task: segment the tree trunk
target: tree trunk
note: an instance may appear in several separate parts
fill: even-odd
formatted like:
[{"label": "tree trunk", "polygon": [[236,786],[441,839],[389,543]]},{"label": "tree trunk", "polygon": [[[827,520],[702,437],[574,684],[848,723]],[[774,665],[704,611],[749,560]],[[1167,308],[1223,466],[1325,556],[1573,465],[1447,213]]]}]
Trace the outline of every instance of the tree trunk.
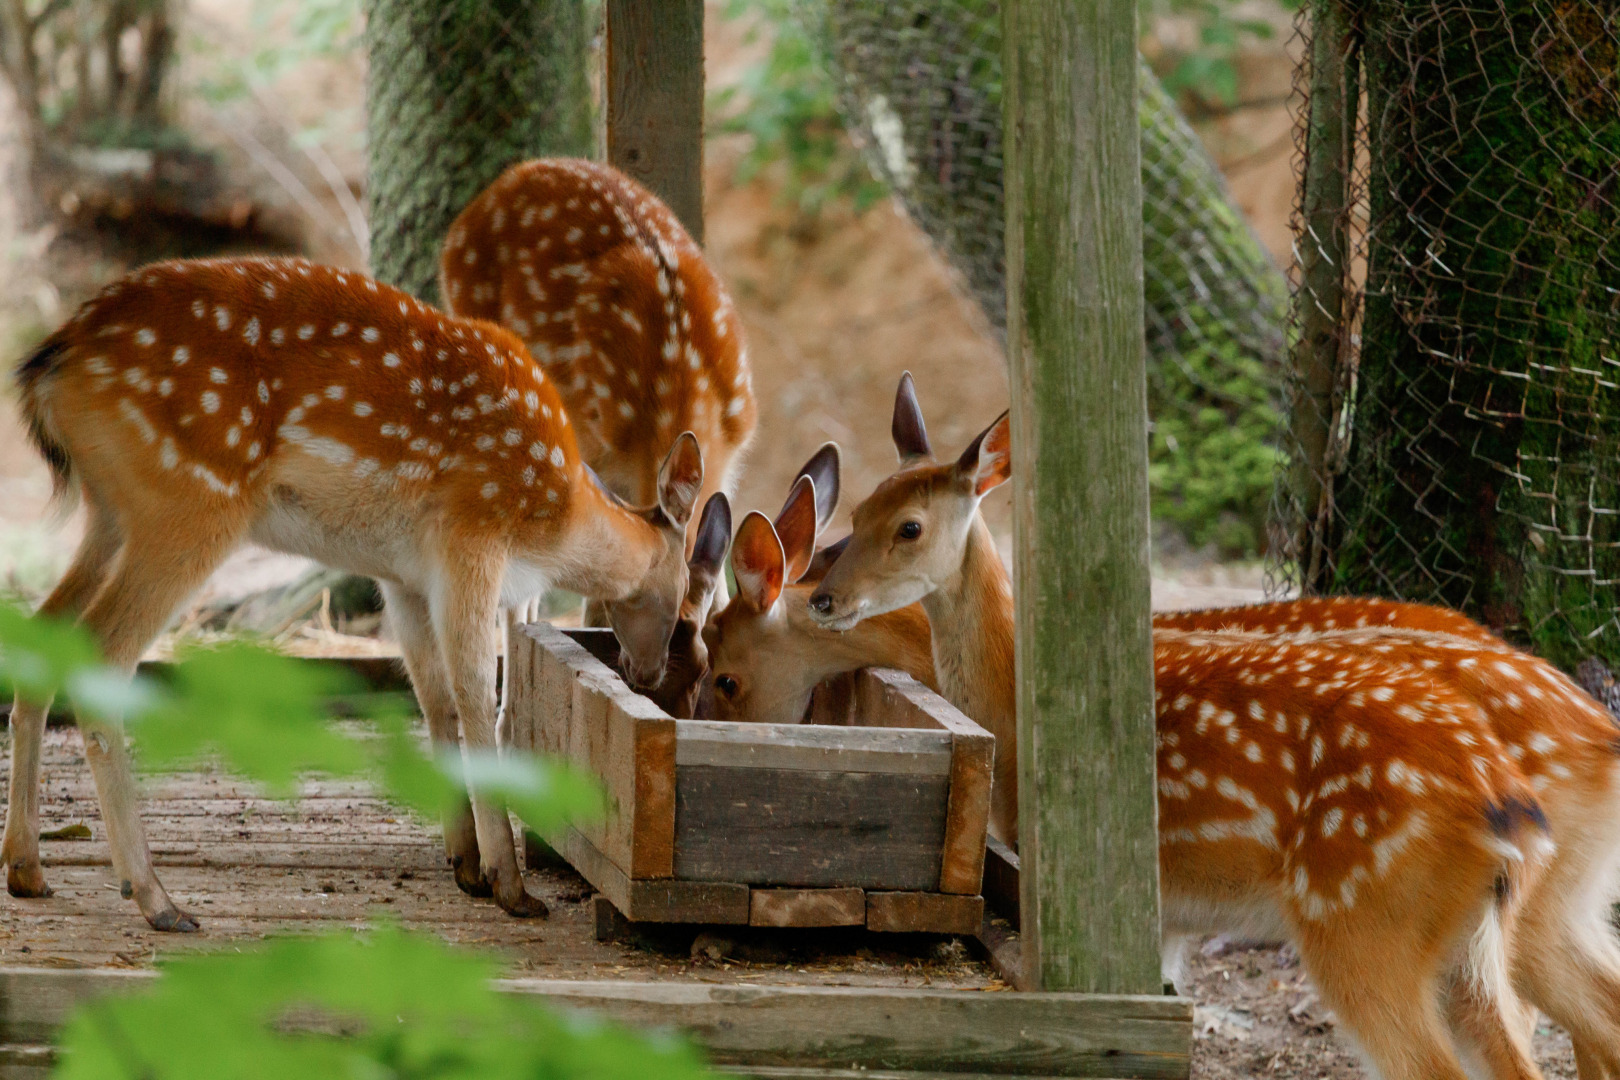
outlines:
[{"label": "tree trunk", "polygon": [[1620,659],[1615,582],[1620,578],[1620,408],[1620,214],[1620,86],[1616,80],[1617,28],[1605,0],[1490,0],[1482,6],[1370,0],[1364,17],[1371,176],[1368,298],[1354,405],[1355,434],[1336,498],[1333,588],[1444,603],[1468,611],[1568,667],[1587,654]]},{"label": "tree trunk", "polygon": [[588,31],[583,0],[365,0],[369,68],[367,102],[371,259],[374,275],[433,303],[438,301],[437,266],[441,242],[455,216],[509,164],[543,155],[589,155],[592,141],[586,60]]}]

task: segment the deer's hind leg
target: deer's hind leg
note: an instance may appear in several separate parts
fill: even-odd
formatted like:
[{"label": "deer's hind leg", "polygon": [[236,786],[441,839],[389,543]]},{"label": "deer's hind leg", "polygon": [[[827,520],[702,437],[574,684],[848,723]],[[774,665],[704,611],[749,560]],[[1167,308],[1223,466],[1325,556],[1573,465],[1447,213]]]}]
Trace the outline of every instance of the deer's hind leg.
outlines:
[{"label": "deer's hind leg", "polygon": [[[197,511],[159,531],[130,536],[108,581],[83,612],[83,623],[100,643],[108,664],[131,673],[142,653],[159,634],[183,600],[199,587],[246,533],[246,515],[236,506]],[[136,786],[121,721],[87,724],[81,721],[87,759],[91,767],[110,844],[113,868],[121,880],[121,894],[134,899],[150,925],[159,930],[194,931],[199,924],[173,904],[156,875],[138,811]]]},{"label": "deer's hind leg", "polygon": [[[12,759],[4,839],[0,847],[6,867],[8,891],[17,898],[47,897],[52,893],[44,878],[39,855],[39,795],[41,750],[50,700],[29,701],[16,697],[10,717]],[[108,572],[124,541],[111,509],[87,496],[86,532],[68,570],[36,613],[48,617],[77,616],[106,581]]]}]

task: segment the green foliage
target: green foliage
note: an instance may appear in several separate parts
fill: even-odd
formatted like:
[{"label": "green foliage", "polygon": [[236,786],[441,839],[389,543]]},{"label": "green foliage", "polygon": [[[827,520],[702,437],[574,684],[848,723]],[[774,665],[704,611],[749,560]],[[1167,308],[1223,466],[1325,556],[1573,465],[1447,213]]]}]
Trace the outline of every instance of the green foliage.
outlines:
[{"label": "green foliage", "polygon": [[[1171,64],[1161,77],[1166,90],[1175,95],[1188,94],[1209,104],[1230,108],[1238,103],[1237,70],[1234,61],[1241,48],[1250,41],[1270,40],[1275,34],[1272,25],[1266,21],[1238,17],[1234,12],[1238,0],[1157,0],[1146,7],[1145,14],[1191,17],[1197,29],[1198,43],[1194,49],[1172,52],[1167,58]],[[1299,7],[1299,0],[1279,0],[1289,10]]]},{"label": "green foliage", "polygon": [[550,1012],[527,1000],[497,992],[491,983],[500,970],[495,959],[381,922],[364,935],[345,933],[280,940],[238,952],[188,957],[162,964],[163,977],[149,993],[99,1000],[81,1008],[64,1028],[58,1080],[98,1080],[136,1076],[149,1080],[221,1080],[225,1078],[434,1078],[476,1080],[529,1077],[617,1080],[695,1080],[708,1074],[685,1041],[639,1038],[617,1026]]},{"label": "green foliage", "polygon": [[[161,978],[149,992],[91,1002],[77,1011],[62,1031],[59,1080],[201,1080],[298,1077],[307,1080],[383,1077],[483,1080],[542,1077],[558,1080],[696,1080],[709,1074],[685,1041],[647,1038],[580,1016],[554,1014],[529,1000],[495,991],[499,961],[384,922],[362,935],[344,932],[282,940],[164,963]],[[340,775],[377,774],[388,797],[434,816],[474,792],[504,802],[529,824],[543,828],[604,813],[605,796],[595,779],[566,765],[521,755],[451,754],[437,761],[425,754],[403,711],[389,698],[359,694],[358,681],[341,669],[283,658],[244,643],[185,653],[164,683],[129,679],[103,665],[94,641],[76,625],[0,606],[0,691],[20,690],[35,700],[64,693],[82,719],[115,724],[126,715],[143,763],[168,767],[211,754],[277,793],[290,795],[300,774],[313,769]],[[338,698],[362,703],[376,730],[372,737],[355,738],[332,726],[331,704]]]},{"label": "green foliage", "polygon": [[813,218],[831,201],[848,197],[859,213],[887,195],[887,187],[871,175],[848,139],[839,116],[834,82],[803,25],[792,15],[796,0],[728,0],[723,12],[728,19],[752,18],[747,41],[768,35],[770,44],[764,59],[744,71],[737,85],[722,88],[709,96],[709,134],[745,134],[751,144],[737,166],[736,179],[746,184],[768,167],[780,163],[784,168],[784,196],[802,213]]},{"label": "green foliage", "polygon": [[252,0],[250,22],[255,38],[261,43],[244,62],[234,57],[221,57],[200,83],[199,90],[212,101],[230,101],[246,95],[253,86],[266,84],[295,71],[312,60],[348,58],[359,48],[363,23],[359,0]]},{"label": "green foliage", "polygon": [[1186,342],[1174,359],[1149,366],[1148,403],[1154,421],[1149,447],[1149,478],[1154,519],[1175,523],[1195,546],[1214,545],[1223,555],[1252,557],[1260,552],[1266,517],[1281,453],[1275,443],[1280,421],[1275,402],[1275,379],[1261,361],[1245,353],[1229,338]]}]

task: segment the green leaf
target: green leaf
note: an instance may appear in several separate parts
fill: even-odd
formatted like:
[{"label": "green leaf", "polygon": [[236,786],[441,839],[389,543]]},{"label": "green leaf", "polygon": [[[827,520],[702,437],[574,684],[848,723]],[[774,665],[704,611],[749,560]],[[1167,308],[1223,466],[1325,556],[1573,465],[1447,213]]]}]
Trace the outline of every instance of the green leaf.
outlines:
[{"label": "green leaf", "polygon": [[565,762],[516,753],[500,755],[493,751],[470,751],[463,755],[446,755],[440,759],[440,766],[448,776],[474,795],[482,795],[503,803],[534,829],[543,831],[571,821],[598,819],[606,813],[606,797],[599,781],[593,776]]},{"label": "green leaf", "polygon": [[232,643],[217,648],[188,652],[175,665],[170,693],[130,727],[144,762],[161,768],[192,762],[205,755],[219,754],[232,771],[265,784],[272,794],[290,795],[299,774],[312,770],[348,776],[365,770],[369,759],[357,741],[332,728],[325,700],[358,690],[358,678],[334,665],[319,665],[277,655],[248,643]]},{"label": "green leaf", "polygon": [[41,701],[54,696],[75,672],[98,666],[101,662],[99,647],[87,631],[71,622],[46,616],[32,616],[12,605],[0,605],[0,683],[32,700]]},{"label": "green leaf", "polygon": [[493,958],[382,922],[363,935],[342,931],[164,962],[156,986],[139,994],[101,999],[80,1007],[63,1028],[57,1080],[204,1080],[296,1077],[305,1080],[371,1077],[458,1078],[485,1080],[549,1077],[559,1080],[699,1080],[710,1075],[684,1039],[646,1038],[581,1014],[554,1014],[531,1000],[499,993],[492,984],[499,967]]}]

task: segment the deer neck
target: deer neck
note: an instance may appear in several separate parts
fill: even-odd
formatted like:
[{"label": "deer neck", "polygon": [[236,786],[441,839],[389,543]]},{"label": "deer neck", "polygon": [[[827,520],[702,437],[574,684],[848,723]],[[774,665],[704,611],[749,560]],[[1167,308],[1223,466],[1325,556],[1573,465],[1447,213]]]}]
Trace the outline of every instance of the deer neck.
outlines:
[{"label": "deer neck", "polygon": [[1011,582],[983,518],[976,513],[969,531],[959,572],[921,600],[931,627],[933,657],[941,693],[966,714],[992,731],[1001,746],[1014,746],[1013,618]]},{"label": "deer neck", "polygon": [[593,600],[616,601],[625,599],[638,590],[664,549],[660,531],[639,514],[622,505],[582,476],[575,489],[564,528],[564,535],[551,584]]},{"label": "deer neck", "polygon": [[788,639],[798,645],[803,668],[816,684],[834,675],[868,666],[890,667],[901,670],[930,685],[935,685],[933,660],[926,624],[915,619],[915,609],[902,609],[865,619],[843,632],[830,631],[817,625],[810,617],[806,600],[813,587],[797,587],[783,602],[792,632]]}]

